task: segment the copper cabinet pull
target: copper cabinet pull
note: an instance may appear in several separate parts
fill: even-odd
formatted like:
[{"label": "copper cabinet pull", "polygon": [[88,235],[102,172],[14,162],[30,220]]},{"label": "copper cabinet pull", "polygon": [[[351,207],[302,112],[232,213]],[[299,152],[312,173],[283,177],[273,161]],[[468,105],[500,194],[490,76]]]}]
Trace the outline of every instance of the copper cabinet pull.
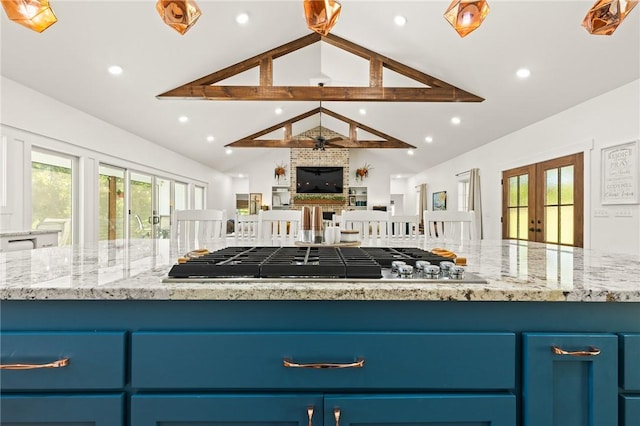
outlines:
[{"label": "copper cabinet pull", "polygon": [[600,354],[601,350],[596,347],[590,346],[588,351],[567,351],[560,348],[555,345],[551,347],[552,352],[557,355],[564,355],[580,357],[587,356],[596,356]]},{"label": "copper cabinet pull", "polygon": [[6,364],[0,365],[0,369],[13,370],[28,370],[32,369],[53,368],[59,368],[68,366],[70,361],[69,358],[64,358],[50,363],[40,364]]},{"label": "copper cabinet pull", "polygon": [[314,411],[314,407],[313,406],[309,406],[307,409],[308,419],[308,426],[312,426],[312,419]]},{"label": "copper cabinet pull", "polygon": [[299,368],[322,369],[328,369],[351,368],[363,368],[365,360],[361,358],[358,361],[350,363],[312,363],[304,364],[296,363],[288,359],[284,359],[283,362],[284,367],[291,368]]},{"label": "copper cabinet pull", "polygon": [[339,421],[341,413],[341,412],[340,408],[334,408],[334,415],[336,426],[339,426]]}]

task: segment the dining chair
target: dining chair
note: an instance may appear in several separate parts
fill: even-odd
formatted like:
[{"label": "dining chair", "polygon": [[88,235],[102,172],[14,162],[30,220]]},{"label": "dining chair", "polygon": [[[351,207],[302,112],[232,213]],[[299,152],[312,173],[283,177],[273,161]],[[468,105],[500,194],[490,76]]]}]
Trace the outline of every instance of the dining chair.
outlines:
[{"label": "dining chair", "polygon": [[300,210],[260,210],[258,216],[259,216],[258,229],[258,241],[264,244],[275,245],[292,245],[298,240],[302,219],[302,214]]},{"label": "dining chair", "polygon": [[341,217],[341,229],[348,230],[356,230],[360,231],[360,236],[361,240],[376,239],[378,238],[383,239],[388,238],[389,212],[377,210],[343,210]]},{"label": "dining chair", "polygon": [[475,212],[471,211],[464,212],[458,211],[431,211],[425,210],[423,213],[425,241],[448,241],[459,242],[473,240],[477,239],[475,228]]},{"label": "dining chair", "polygon": [[198,210],[178,210],[174,211],[171,229],[171,237],[172,245],[180,250],[190,250],[208,248],[212,248],[220,245],[224,243],[226,238],[226,225],[227,221],[226,210],[204,209]]},{"label": "dining chair", "polygon": [[58,235],[58,245],[69,245],[71,242],[71,220],[67,218],[44,218],[41,222],[36,225],[36,229],[41,230],[45,230],[60,231]]},{"label": "dining chair", "polygon": [[388,231],[390,240],[417,240],[419,232],[419,215],[393,215],[389,216]]},{"label": "dining chair", "polygon": [[240,214],[236,216],[234,226],[234,241],[237,243],[243,243],[254,242],[258,240],[259,233],[258,235],[259,214],[252,214],[240,215]]}]

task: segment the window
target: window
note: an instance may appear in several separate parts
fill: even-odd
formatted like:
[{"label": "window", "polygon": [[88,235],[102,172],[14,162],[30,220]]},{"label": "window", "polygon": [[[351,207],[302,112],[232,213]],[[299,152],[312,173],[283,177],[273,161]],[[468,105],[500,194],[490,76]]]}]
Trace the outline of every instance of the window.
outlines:
[{"label": "window", "polygon": [[60,230],[58,245],[69,245],[72,241],[72,232],[74,181],[73,170],[75,158],[51,152],[42,151],[33,149],[31,155],[31,201],[32,209],[31,213],[32,229]]},{"label": "window", "polygon": [[200,186],[195,186],[194,195],[194,209],[204,209],[205,203],[205,194],[204,187]]},{"label": "window", "polygon": [[458,181],[458,211],[468,211],[468,204],[469,182],[468,173],[466,177]]}]

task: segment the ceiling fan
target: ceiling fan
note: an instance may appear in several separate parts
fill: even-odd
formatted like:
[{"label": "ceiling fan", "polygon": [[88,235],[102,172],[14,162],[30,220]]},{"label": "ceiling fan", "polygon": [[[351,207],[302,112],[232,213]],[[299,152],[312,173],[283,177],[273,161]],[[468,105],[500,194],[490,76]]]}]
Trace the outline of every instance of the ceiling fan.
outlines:
[{"label": "ceiling fan", "polygon": [[[319,117],[319,135],[313,138],[314,144],[313,151],[325,151],[326,147],[332,142],[344,139],[341,137],[335,137],[328,140],[322,135],[322,100],[320,100]],[[319,88],[324,86],[324,82],[319,82],[318,84]]]}]

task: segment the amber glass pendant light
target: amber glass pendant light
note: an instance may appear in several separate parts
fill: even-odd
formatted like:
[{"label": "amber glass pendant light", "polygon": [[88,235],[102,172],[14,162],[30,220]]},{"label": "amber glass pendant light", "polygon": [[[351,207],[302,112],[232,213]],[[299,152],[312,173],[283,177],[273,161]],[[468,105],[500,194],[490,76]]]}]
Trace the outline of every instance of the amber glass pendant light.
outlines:
[{"label": "amber glass pendant light", "polygon": [[186,33],[196,22],[201,15],[201,11],[200,9],[194,0],[159,0],[156,4],[156,9],[165,23],[169,26],[173,28],[182,35]]},{"label": "amber glass pendant light", "polygon": [[2,0],[2,5],[9,19],[34,31],[40,33],[58,21],[49,4],[49,0]]},{"label": "amber glass pendant light", "polygon": [[464,37],[479,27],[486,17],[489,12],[489,6],[486,0],[453,0],[444,15],[445,19],[449,22],[460,36]]},{"label": "amber glass pendant light", "polygon": [[330,31],[336,23],[341,11],[341,5],[338,1],[332,0],[304,0],[304,10],[308,28],[324,36],[328,35]]},{"label": "amber glass pendant light", "polygon": [[590,34],[599,35],[611,35],[634,7],[639,3],[639,1],[617,0],[598,0],[590,9],[583,20],[582,25]]}]

